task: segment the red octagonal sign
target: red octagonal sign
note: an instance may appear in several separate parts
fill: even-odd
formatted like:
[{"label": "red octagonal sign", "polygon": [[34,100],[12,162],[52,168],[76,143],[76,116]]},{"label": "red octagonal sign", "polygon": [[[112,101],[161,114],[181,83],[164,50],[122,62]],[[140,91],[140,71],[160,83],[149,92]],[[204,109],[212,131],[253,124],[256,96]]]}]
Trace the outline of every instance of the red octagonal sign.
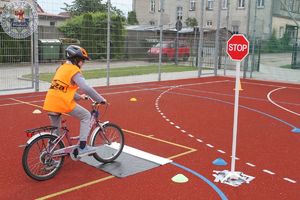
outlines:
[{"label": "red octagonal sign", "polygon": [[226,49],[227,53],[231,58],[233,60],[237,61],[241,61],[248,55],[249,51],[249,42],[246,37],[242,34],[235,34],[227,41],[227,45]]}]

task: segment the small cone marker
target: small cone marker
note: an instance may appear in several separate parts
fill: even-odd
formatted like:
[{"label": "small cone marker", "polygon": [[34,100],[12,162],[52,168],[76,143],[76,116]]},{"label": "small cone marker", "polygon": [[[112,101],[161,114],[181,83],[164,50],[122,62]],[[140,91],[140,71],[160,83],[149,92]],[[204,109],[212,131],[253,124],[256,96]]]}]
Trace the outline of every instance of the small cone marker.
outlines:
[{"label": "small cone marker", "polygon": [[221,166],[226,166],[227,164],[227,162],[221,158],[218,158],[212,162],[214,165]]},{"label": "small cone marker", "polygon": [[184,183],[188,182],[189,179],[185,176],[182,174],[179,174],[175,175],[173,178],[172,176],[172,181],[178,183]]},{"label": "small cone marker", "polygon": [[[241,84],[241,81],[239,79],[239,88],[238,86],[239,91],[243,91]],[[234,89],[235,91],[235,88]]]},{"label": "small cone marker", "polygon": [[132,102],[136,102],[138,100],[135,98],[131,98],[130,101]]},{"label": "small cone marker", "polygon": [[36,114],[41,114],[42,112],[38,109],[36,109],[31,113]]}]

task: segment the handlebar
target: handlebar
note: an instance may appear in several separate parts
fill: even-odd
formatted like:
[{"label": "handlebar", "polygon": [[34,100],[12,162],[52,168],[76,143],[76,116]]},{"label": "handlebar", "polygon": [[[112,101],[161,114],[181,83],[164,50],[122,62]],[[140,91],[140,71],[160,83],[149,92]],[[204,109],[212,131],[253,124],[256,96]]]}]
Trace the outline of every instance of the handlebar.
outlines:
[{"label": "handlebar", "polygon": [[95,106],[100,104],[104,105],[105,104],[109,104],[107,102],[103,101],[99,103],[100,102],[97,102],[89,96],[87,95],[86,94],[85,99],[88,100],[92,101],[92,105]]}]

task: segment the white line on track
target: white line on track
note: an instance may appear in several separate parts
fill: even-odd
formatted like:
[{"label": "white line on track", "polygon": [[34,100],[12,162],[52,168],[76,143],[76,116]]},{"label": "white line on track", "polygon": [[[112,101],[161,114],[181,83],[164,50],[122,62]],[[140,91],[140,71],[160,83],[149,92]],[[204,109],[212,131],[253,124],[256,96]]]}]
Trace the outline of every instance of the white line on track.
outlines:
[{"label": "white line on track", "polygon": [[275,175],[275,173],[271,171],[265,169],[263,170],[262,171],[271,175]]},{"label": "white line on track", "polygon": [[216,150],[220,153],[225,154],[226,152],[222,150]]},{"label": "white line on track", "polygon": [[248,163],[247,161],[246,165],[253,167],[257,166],[251,163]]},{"label": "white line on track", "polygon": [[195,139],[199,142],[202,143],[204,141],[200,139]]},{"label": "white line on track", "polygon": [[290,110],[274,102],[271,98],[272,97],[270,97],[273,92],[283,89],[286,89],[286,87],[282,87],[275,89],[269,92],[267,96],[268,100],[273,104],[278,107],[288,112],[289,112],[298,116],[300,116],[300,114],[296,112]]},{"label": "white line on track", "polygon": [[[160,112],[159,104],[159,100],[162,96],[170,91],[175,88],[179,88],[185,86],[187,86],[192,85],[190,86],[196,85],[200,85],[198,84],[184,84],[186,85],[170,86],[171,88],[168,89],[162,92],[156,100],[155,106],[156,104],[156,109]],[[282,108],[283,109],[298,115],[300,116],[300,114],[294,112],[280,106],[273,102],[270,97],[271,93],[277,91],[277,90],[287,88],[285,87],[280,87],[282,88],[278,88],[272,91],[268,94],[268,100],[273,103],[277,106]],[[188,132],[180,128],[181,127],[177,125],[169,119],[162,113],[161,112],[161,116],[172,125],[177,129],[181,129],[179,130],[183,133],[187,133]],[[195,137],[195,136],[191,134],[186,134],[191,138],[195,138],[199,143],[203,143],[204,141]],[[272,175],[275,175],[275,173],[269,170],[265,169],[261,170],[265,173]],[[288,178],[283,178],[283,180],[284,180],[291,183],[295,183],[298,181]],[[245,164],[251,167],[256,167],[256,165],[248,162]],[[219,149],[217,150],[219,153],[226,154],[226,152],[222,150]],[[214,146],[210,144],[206,143],[208,144],[205,145],[211,148],[214,148]],[[272,85],[264,85],[266,86],[278,87],[279,86]],[[234,159],[239,160],[241,160],[237,157]],[[263,85],[265,84],[256,84],[259,85]],[[212,83],[217,83],[215,82],[210,82]],[[209,82],[205,82],[208,83],[210,83]],[[222,82],[224,81],[219,81]],[[250,82],[249,84],[251,84]],[[298,89],[300,89],[299,87]]]},{"label": "white line on track", "polygon": [[296,183],[296,181],[289,178],[282,178],[285,180],[291,183]]}]

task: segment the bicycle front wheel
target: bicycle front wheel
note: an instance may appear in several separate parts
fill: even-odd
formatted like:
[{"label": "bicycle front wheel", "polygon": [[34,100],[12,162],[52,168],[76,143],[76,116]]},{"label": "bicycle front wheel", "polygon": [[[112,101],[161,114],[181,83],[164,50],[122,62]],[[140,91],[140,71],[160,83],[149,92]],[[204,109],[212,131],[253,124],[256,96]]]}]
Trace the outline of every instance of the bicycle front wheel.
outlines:
[{"label": "bicycle front wheel", "polygon": [[114,161],[121,153],[123,149],[124,145],[124,135],[122,130],[117,125],[110,123],[103,125],[103,129],[99,129],[98,131],[91,140],[91,145],[97,147],[98,147],[97,153],[93,154],[94,158],[100,162],[104,163],[108,163]]},{"label": "bicycle front wheel", "polygon": [[[53,135],[41,135],[35,139],[25,147],[22,158],[22,162],[23,168],[27,175],[33,179],[40,181],[47,180],[55,176],[61,167],[64,161],[64,156],[54,157],[50,151],[53,147],[53,142],[57,137]],[[54,151],[65,147],[62,141],[61,141],[56,145]]]}]

